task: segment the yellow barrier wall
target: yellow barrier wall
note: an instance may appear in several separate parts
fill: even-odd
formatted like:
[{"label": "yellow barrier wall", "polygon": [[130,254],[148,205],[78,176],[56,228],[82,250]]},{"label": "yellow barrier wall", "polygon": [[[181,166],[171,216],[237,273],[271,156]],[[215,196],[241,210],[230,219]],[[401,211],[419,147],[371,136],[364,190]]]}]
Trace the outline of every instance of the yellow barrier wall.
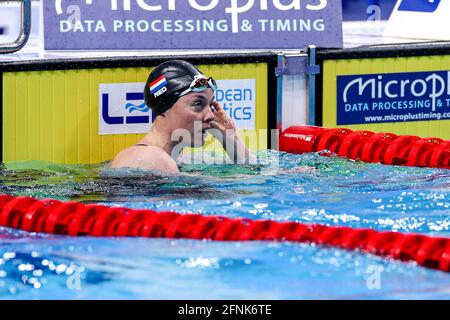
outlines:
[{"label": "yellow barrier wall", "polygon": [[[33,160],[75,164],[98,163],[112,159],[117,152],[136,143],[144,134],[98,135],[99,83],[145,82],[152,67],[144,68],[91,69],[81,70],[10,72],[3,73],[3,162],[15,162]],[[256,79],[256,129],[267,129],[267,96],[268,84],[266,63],[247,64],[203,65],[198,66],[203,72],[217,79]],[[253,149],[267,149],[267,136],[250,146]],[[212,144],[207,148],[215,148],[217,144]]]},{"label": "yellow barrier wall", "polygon": [[[324,61],[323,72],[323,127],[339,127],[337,124],[337,86],[336,82],[337,76],[348,75],[411,72],[440,71],[446,71],[450,70],[450,56],[425,56],[421,57],[382,58],[376,59],[354,59],[328,60]],[[349,128],[353,130],[369,130],[377,132],[389,132],[406,135],[417,135],[423,137],[439,137],[445,139],[450,139],[450,120],[435,120],[432,121],[398,122],[386,123],[351,125],[340,126]]]}]

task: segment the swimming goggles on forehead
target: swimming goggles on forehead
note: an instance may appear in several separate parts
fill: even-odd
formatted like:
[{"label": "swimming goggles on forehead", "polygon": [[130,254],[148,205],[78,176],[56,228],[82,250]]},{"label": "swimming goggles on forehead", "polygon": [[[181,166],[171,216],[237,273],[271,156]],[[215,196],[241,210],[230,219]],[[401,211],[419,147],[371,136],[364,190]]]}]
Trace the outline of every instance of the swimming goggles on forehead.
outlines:
[{"label": "swimming goggles on forehead", "polygon": [[209,78],[203,75],[199,76],[195,76],[195,78],[190,85],[188,89],[184,90],[179,96],[183,96],[191,92],[201,92],[208,88],[208,87],[212,89],[214,93],[217,89],[217,84],[215,80],[213,78],[209,77]]}]

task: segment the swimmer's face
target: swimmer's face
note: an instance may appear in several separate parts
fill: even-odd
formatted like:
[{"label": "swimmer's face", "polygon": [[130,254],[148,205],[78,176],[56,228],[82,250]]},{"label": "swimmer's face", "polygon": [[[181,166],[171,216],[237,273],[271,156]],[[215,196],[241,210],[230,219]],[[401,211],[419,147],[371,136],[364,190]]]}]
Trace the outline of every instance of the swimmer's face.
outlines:
[{"label": "swimmer's face", "polygon": [[171,125],[173,130],[180,129],[185,129],[189,140],[185,142],[192,147],[201,147],[204,143],[207,134],[206,130],[211,128],[210,122],[215,118],[211,110],[211,105],[214,99],[214,94],[212,89],[208,88],[203,91],[198,93],[192,92],[178,99],[178,100],[170,110],[165,114],[168,121]]}]

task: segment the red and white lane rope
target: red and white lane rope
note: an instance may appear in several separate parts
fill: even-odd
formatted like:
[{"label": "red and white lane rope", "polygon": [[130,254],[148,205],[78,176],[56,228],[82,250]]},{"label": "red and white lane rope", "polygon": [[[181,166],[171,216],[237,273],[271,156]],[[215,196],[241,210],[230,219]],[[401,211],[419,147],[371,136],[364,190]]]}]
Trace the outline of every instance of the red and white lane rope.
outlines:
[{"label": "red and white lane rope", "polygon": [[417,136],[408,135],[402,136],[390,133],[376,133],[364,130],[354,131],[344,128],[340,128],[328,129],[320,127],[308,126],[292,126],[281,133],[279,143],[280,151],[300,154],[308,152],[316,152],[325,150],[329,150],[339,155],[355,160],[360,160],[365,162],[378,163],[389,165],[399,165],[444,168],[450,169],[450,140],[443,140],[439,138],[421,138]]},{"label": "red and white lane rope", "polygon": [[91,204],[87,205],[74,202],[63,202],[55,200],[39,200],[27,197],[16,197],[8,195],[0,195],[0,226],[20,229],[31,232],[37,232],[76,236],[175,238],[198,239],[207,239],[219,241],[286,241],[308,243],[351,250],[355,250],[404,261],[414,261],[421,266],[450,272],[450,238],[428,236],[417,234],[407,234],[399,232],[381,232],[370,229],[358,229],[346,227],[333,227],[317,224],[310,225],[294,222],[279,222],[267,220],[253,220],[168,212],[157,212],[150,210],[137,210]]}]

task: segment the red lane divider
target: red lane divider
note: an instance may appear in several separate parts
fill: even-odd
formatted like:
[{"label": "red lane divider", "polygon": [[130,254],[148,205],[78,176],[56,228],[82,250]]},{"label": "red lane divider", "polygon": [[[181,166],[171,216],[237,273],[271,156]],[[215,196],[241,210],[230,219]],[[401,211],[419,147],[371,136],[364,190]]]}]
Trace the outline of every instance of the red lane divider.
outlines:
[{"label": "red lane divider", "polygon": [[42,232],[74,236],[115,236],[204,239],[227,241],[250,241],[254,240],[303,242],[351,250],[356,250],[404,261],[414,261],[425,267],[450,272],[450,238],[436,237],[414,234],[405,234],[397,232],[380,232],[370,229],[355,229],[347,227],[331,227],[317,224],[309,225],[292,222],[279,222],[267,220],[256,220],[229,218],[218,216],[205,216],[193,214],[180,214],[172,212],[157,212],[150,210],[134,210],[126,208],[118,208],[92,204],[88,205],[72,202],[62,202],[55,200],[38,200],[26,197],[15,197],[7,195],[0,195],[0,225],[32,232]]},{"label": "red lane divider", "polygon": [[365,162],[381,163],[389,165],[399,165],[429,167],[445,168],[450,169],[450,140],[445,141],[438,138],[420,138],[416,136],[400,136],[390,133],[375,133],[363,130],[355,131],[344,128],[326,129],[321,127],[307,126],[292,126],[281,133],[279,146],[281,151],[296,153],[316,152],[324,150],[329,150],[341,156],[347,157],[354,160],[358,159]]}]

